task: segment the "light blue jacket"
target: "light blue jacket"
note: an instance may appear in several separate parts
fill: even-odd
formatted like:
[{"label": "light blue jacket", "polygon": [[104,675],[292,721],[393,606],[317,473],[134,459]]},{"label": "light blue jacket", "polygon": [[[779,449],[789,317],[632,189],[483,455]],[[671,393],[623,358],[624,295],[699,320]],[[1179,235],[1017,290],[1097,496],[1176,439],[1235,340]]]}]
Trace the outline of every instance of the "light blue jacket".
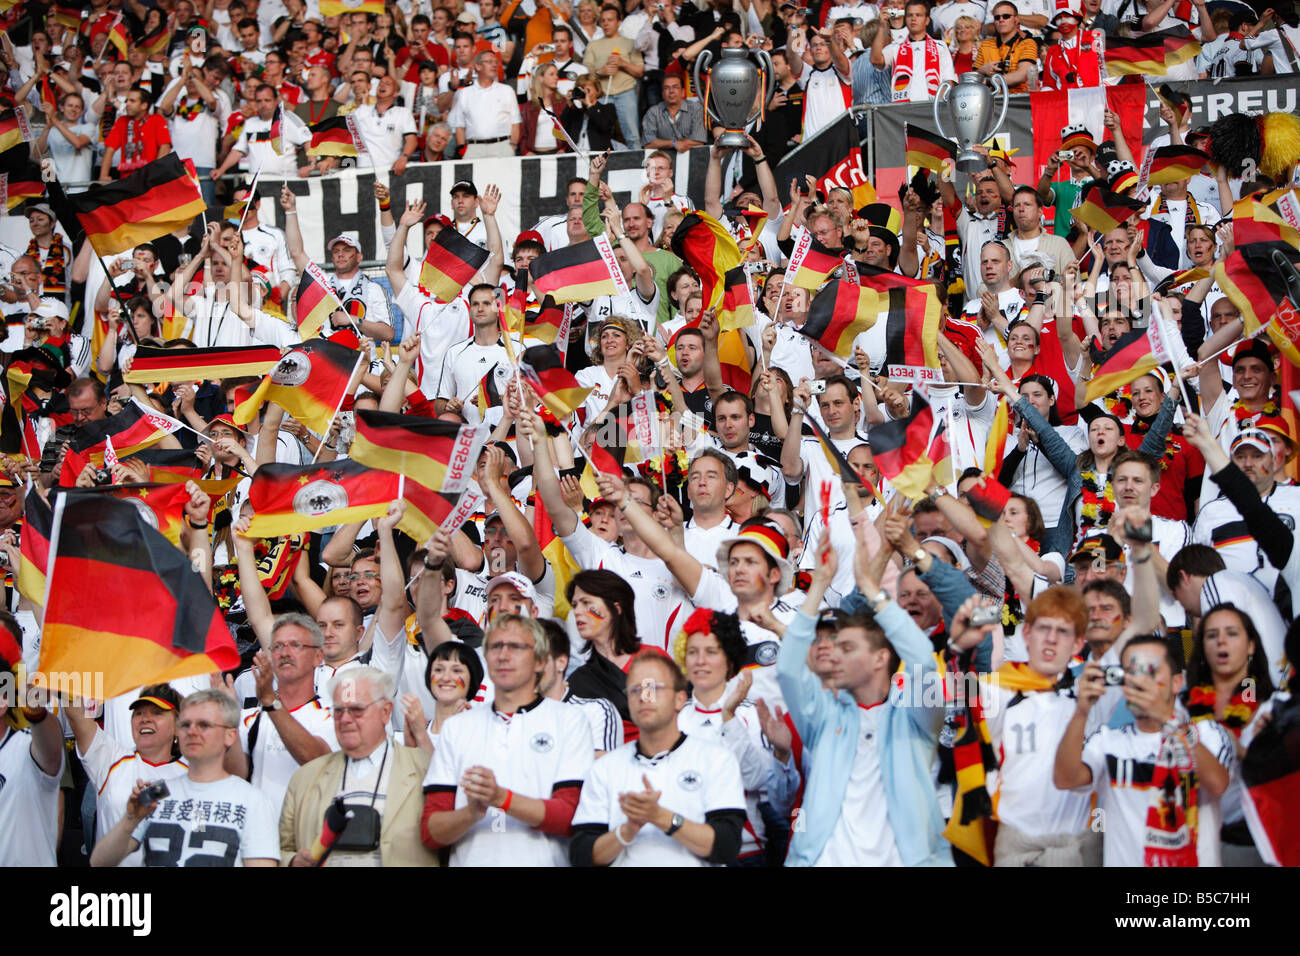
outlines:
[{"label": "light blue jacket", "polygon": [[[944,714],[941,694],[927,694],[910,686],[917,676],[939,678],[931,644],[906,612],[891,601],[875,617],[906,667],[903,690],[893,688],[880,723],[879,751],[888,818],[903,862],[909,866],[952,866],[951,848],[942,835],[944,822],[937,802],[932,767]],[[777,659],[777,677],[789,713],[803,741],[809,769],[801,819],[789,848],[786,866],[812,866],[821,855],[840,814],[857,749],[860,709],[852,696],[822,688],[820,680],[805,665],[815,635],[816,621],[800,611],[786,629]]]}]

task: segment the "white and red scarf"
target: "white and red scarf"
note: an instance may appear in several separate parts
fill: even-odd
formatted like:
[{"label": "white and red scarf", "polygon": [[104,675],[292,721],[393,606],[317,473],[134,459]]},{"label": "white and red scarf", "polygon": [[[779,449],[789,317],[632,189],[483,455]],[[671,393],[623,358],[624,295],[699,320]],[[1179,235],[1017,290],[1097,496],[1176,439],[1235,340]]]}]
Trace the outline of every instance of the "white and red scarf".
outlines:
[{"label": "white and red scarf", "polygon": [[[905,102],[910,100],[910,89],[914,68],[913,60],[914,56],[912,41],[904,40],[900,45],[896,57],[893,75],[893,88],[892,99],[896,102]],[[936,96],[939,86],[939,54],[937,41],[927,36],[924,40],[924,66],[927,92],[930,99]]]}]

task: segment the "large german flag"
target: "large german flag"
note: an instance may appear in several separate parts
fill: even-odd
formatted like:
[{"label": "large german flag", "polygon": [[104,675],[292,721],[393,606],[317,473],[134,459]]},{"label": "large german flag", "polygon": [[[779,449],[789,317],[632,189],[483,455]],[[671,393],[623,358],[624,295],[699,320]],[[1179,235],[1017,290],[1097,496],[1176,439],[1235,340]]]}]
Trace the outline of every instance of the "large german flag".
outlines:
[{"label": "large german flag", "polygon": [[904,366],[914,368],[939,368],[938,337],[943,318],[943,306],[932,284],[904,277],[887,270],[860,264],[858,268],[859,284],[876,292],[880,296],[879,307],[886,317],[886,352],[884,362],[885,366]]},{"label": "large german flag", "polygon": [[724,277],[722,298],[716,312],[720,331],[724,333],[754,325],[755,321],[753,297],[747,270],[741,265],[727,271]]},{"label": "large german flag", "polygon": [[592,240],[558,249],[537,257],[529,266],[530,277],[539,296],[549,296],[558,304],[587,301],[601,295],[615,295],[629,290],[605,233]]},{"label": "large german flag", "polygon": [[356,134],[349,116],[334,116],[308,126],[311,137],[305,149],[306,154],[310,156],[323,156],[356,157],[359,152],[357,147]]},{"label": "large german flag", "polygon": [[1273,866],[1300,867],[1300,815],[1295,814],[1295,807],[1300,804],[1300,699],[1293,697],[1274,708],[1271,719],[1256,735],[1241,761],[1241,778],[1246,794],[1243,805],[1250,832],[1265,862]]},{"label": "large german flag", "polygon": [[458,493],[468,486],[489,430],[484,424],[467,425],[419,416],[407,416],[374,410],[359,410],[356,417],[356,435],[350,453],[357,462],[375,468],[403,474],[432,490]]},{"label": "large german flag", "polygon": [[1121,226],[1135,214],[1143,211],[1145,207],[1142,202],[1110,191],[1097,183],[1086,191],[1081,204],[1071,211],[1075,220],[1101,233],[1109,232]]},{"label": "large german flag", "polygon": [[128,383],[152,384],[163,382],[174,382],[216,380],[223,378],[265,374],[279,362],[280,350],[273,346],[252,346],[225,348],[164,348],[149,346],[140,346],[124,379]]},{"label": "large german flag", "polygon": [[20,593],[34,604],[44,605],[46,598],[46,580],[53,521],[53,510],[33,486],[27,493],[24,505],[20,544],[21,564],[15,582]]},{"label": "large german flag", "polygon": [[1294,247],[1300,247],[1300,233],[1283,218],[1276,209],[1264,200],[1277,193],[1270,193],[1259,200],[1249,197],[1234,202],[1232,216],[1234,246],[1242,248],[1255,243],[1284,242]]},{"label": "large german flag", "polygon": [[322,270],[314,263],[309,263],[303,272],[297,292],[296,305],[296,316],[299,333],[303,341],[316,337],[331,315],[343,307]]},{"label": "large german flag", "polygon": [[931,433],[934,427],[934,415],[930,406],[914,389],[909,414],[903,419],[892,420],[871,429],[869,441],[878,469],[900,493],[913,500],[924,497],[936,463],[931,458]]},{"label": "large german flag", "polygon": [[520,370],[525,379],[532,387],[548,410],[559,419],[569,416],[583,403],[593,389],[580,386],[572,374],[566,368],[555,346],[533,346],[525,349],[520,359]]},{"label": "large german flag", "polygon": [[815,291],[825,284],[833,272],[843,266],[843,259],[817,241],[806,228],[800,227],[794,237],[794,245],[787,269],[786,278],[787,284],[797,287]]},{"label": "large german flag", "polygon": [[706,213],[694,211],[687,214],[674,232],[671,242],[672,251],[694,269],[700,281],[705,310],[717,308],[723,297],[723,277],[731,270],[739,266],[742,260],[741,252],[735,240],[722,224]]},{"label": "large german flag", "polygon": [[107,184],[90,186],[86,191],[68,197],[87,237],[100,256],[111,256],[189,225],[206,207],[198,188],[175,153],[170,153],[121,179]]},{"label": "large german flag", "polygon": [[119,458],[126,457],[156,444],[177,430],[179,426],[174,420],[132,402],[115,415],[98,421],[93,421],[80,428],[68,444],[69,451],[81,454],[97,467],[102,467],[106,445],[110,439]]},{"label": "large german flag", "polygon": [[7,211],[11,211],[25,202],[42,197],[45,193],[45,185],[40,177],[39,169],[30,163],[22,168],[9,172],[0,173],[0,200]]},{"label": "large german flag", "polygon": [[137,686],[237,668],[240,658],[228,628],[202,578],[191,568],[191,560],[149,525],[136,507],[107,495],[61,494],[55,504],[48,599],[45,609],[40,665],[42,672],[102,672],[105,698],[120,695]]},{"label": "large german flag", "polygon": [[255,538],[274,538],[331,526],[381,517],[386,514],[390,503],[400,497],[400,475],[367,466],[356,460],[340,459],[324,464],[293,465],[277,463],[263,465],[254,473],[249,490],[249,500],[255,512],[245,536]]},{"label": "large german flag", "polygon": [[442,302],[450,302],[455,299],[488,259],[489,255],[487,250],[461,235],[453,228],[443,228],[429,245],[419,276],[419,287],[421,291]]},{"label": "large german flag", "polygon": [[549,295],[542,300],[539,310],[535,313],[526,315],[523,330],[525,336],[549,344],[559,341],[566,341],[571,326],[574,307],[572,303],[559,304]]},{"label": "large german flag", "polygon": [[905,123],[905,148],[907,165],[926,168],[939,172],[943,171],[945,161],[955,163],[957,152],[956,143],[920,127]]},{"label": "large german flag", "polygon": [[1208,155],[1194,148],[1183,145],[1171,144],[1156,149],[1148,174],[1148,185],[1155,186],[1183,180],[1197,174],[1205,165],[1211,161]]},{"label": "large german flag", "polygon": [[132,504],[140,510],[142,517],[174,546],[179,547],[182,524],[184,520],[184,509],[189,500],[189,494],[183,483],[133,483],[129,484],[107,486],[92,491],[106,493]]},{"label": "large german flag", "polygon": [[20,110],[6,109],[0,111],[0,153],[32,140],[31,132],[24,113]]},{"label": "large german flag", "polygon": [[293,417],[319,435],[326,434],[349,388],[353,376],[362,358],[360,352],[326,339],[316,338],[303,343],[284,355],[270,373],[266,375],[249,398],[235,407],[234,418],[236,424],[243,425],[252,420],[265,401],[274,401]]},{"label": "large german flag", "polygon": [[875,325],[879,311],[879,295],[873,289],[840,280],[835,282],[816,295],[810,308],[805,324],[796,331],[809,338],[826,350],[842,358],[851,357],[855,338]]},{"label": "large german flag", "polygon": [[149,470],[149,482],[153,483],[168,484],[189,481],[198,481],[206,470],[193,450],[183,448],[173,449],[163,449],[154,447],[143,450],[129,456],[146,464]]},{"label": "large german flag", "polygon": [[1214,275],[1219,287],[1239,309],[1246,335],[1251,336],[1276,316],[1279,321],[1267,326],[1267,334],[1292,364],[1300,365],[1300,329],[1296,328],[1300,320],[1288,301],[1286,282],[1272,259],[1277,252],[1293,265],[1300,263],[1300,253],[1286,241],[1253,242],[1234,250],[1226,260],[1215,264]]},{"label": "large german flag", "polygon": [[1112,77],[1137,74],[1152,75],[1166,75],[1169,68],[1190,60],[1200,52],[1201,44],[1193,38],[1187,26],[1182,23],[1169,29],[1130,37],[1107,35],[1105,41],[1105,57],[1107,74]]},{"label": "large german flag", "polygon": [[1146,329],[1136,329],[1120,337],[1095,369],[1087,384],[1085,402],[1091,402],[1120,388],[1157,367],[1158,363],[1152,352],[1151,344]]}]

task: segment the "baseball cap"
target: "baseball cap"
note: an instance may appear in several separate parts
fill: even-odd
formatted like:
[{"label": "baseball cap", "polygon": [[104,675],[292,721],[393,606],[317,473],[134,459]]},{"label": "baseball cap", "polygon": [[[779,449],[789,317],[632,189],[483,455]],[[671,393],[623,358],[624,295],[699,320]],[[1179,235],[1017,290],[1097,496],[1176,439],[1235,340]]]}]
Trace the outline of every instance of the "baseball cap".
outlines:
[{"label": "baseball cap", "polygon": [[180,695],[168,684],[161,684],[143,688],[139,697],[129,705],[129,710],[133,710],[142,703],[149,703],[165,711],[178,711],[180,703]]},{"label": "baseball cap", "polygon": [[535,230],[525,230],[518,235],[515,241],[516,246],[520,243],[527,241],[535,242],[544,246],[545,242],[541,234]]},{"label": "baseball cap", "polygon": [[478,197],[477,187],[470,181],[461,180],[453,184],[449,192],[453,195],[459,192],[463,192],[475,197]]},{"label": "baseball cap", "polygon": [[1078,22],[1082,22],[1083,16],[1081,12],[1067,8],[1057,11],[1050,20],[1054,23],[1062,19],[1072,19]]},{"label": "baseball cap", "polygon": [[425,219],[422,227],[427,228],[430,224],[437,223],[446,228],[453,228],[452,220],[444,214],[433,214]]},{"label": "baseball cap", "polygon": [[1297,447],[1297,440],[1289,420],[1280,414],[1275,416],[1262,416],[1256,420],[1255,428],[1259,430],[1273,433],[1287,440],[1290,444],[1292,451]]},{"label": "baseball cap", "polygon": [[1242,430],[1233,440],[1230,449],[1230,454],[1234,454],[1241,447],[1253,447],[1265,454],[1272,454],[1272,443],[1267,430],[1253,427]]},{"label": "baseball cap", "polygon": [[473,14],[467,11],[463,11],[456,17],[455,22],[460,23],[470,23],[477,24],[477,21]]},{"label": "baseball cap", "polygon": [[782,573],[776,589],[776,594],[784,594],[790,590],[793,577],[793,569],[788,559],[789,545],[784,532],[774,524],[764,521],[744,528],[737,536],[726,539],[718,546],[716,554],[718,568],[726,568],[730,551],[737,544],[748,543],[757,545],[773,560]]},{"label": "baseball cap", "polygon": [[1123,550],[1115,538],[1103,531],[1085,536],[1073,554],[1069,558],[1070,563],[1086,560],[1094,560],[1099,557],[1103,557],[1108,561],[1123,561]]},{"label": "baseball cap", "polygon": [[531,601],[535,605],[539,604],[539,596],[535,586],[526,576],[518,572],[510,571],[493,577],[487,583],[484,594],[487,599],[496,587],[503,584],[511,586],[523,597]]},{"label": "baseball cap", "polygon": [[327,243],[327,252],[331,252],[335,244],[339,243],[343,243],[348,245],[355,249],[358,253],[362,252],[361,246],[357,240],[344,234],[340,234],[332,239]]},{"label": "baseball cap", "polygon": [[55,214],[52,208],[48,203],[42,202],[29,203],[24,212],[24,216],[33,212],[41,212],[52,220],[56,218]]},{"label": "baseball cap", "polygon": [[244,437],[247,437],[246,429],[236,424],[231,413],[221,413],[210,420],[205,428],[205,432],[210,431],[213,426],[217,424],[221,424],[234,430]]},{"label": "baseball cap", "polygon": [[69,311],[67,307],[63,302],[50,298],[42,298],[41,303],[34,314],[40,317],[47,318],[58,318],[68,322],[69,316]]}]

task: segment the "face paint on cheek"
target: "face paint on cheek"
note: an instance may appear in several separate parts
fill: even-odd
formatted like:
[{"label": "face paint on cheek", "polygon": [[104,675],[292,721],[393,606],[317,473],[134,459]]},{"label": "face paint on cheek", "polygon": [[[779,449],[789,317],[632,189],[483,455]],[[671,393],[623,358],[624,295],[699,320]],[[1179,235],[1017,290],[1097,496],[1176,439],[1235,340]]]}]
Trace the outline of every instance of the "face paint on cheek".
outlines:
[{"label": "face paint on cheek", "polygon": [[458,677],[454,679],[458,690],[464,690],[466,687],[466,681],[462,678]]}]

